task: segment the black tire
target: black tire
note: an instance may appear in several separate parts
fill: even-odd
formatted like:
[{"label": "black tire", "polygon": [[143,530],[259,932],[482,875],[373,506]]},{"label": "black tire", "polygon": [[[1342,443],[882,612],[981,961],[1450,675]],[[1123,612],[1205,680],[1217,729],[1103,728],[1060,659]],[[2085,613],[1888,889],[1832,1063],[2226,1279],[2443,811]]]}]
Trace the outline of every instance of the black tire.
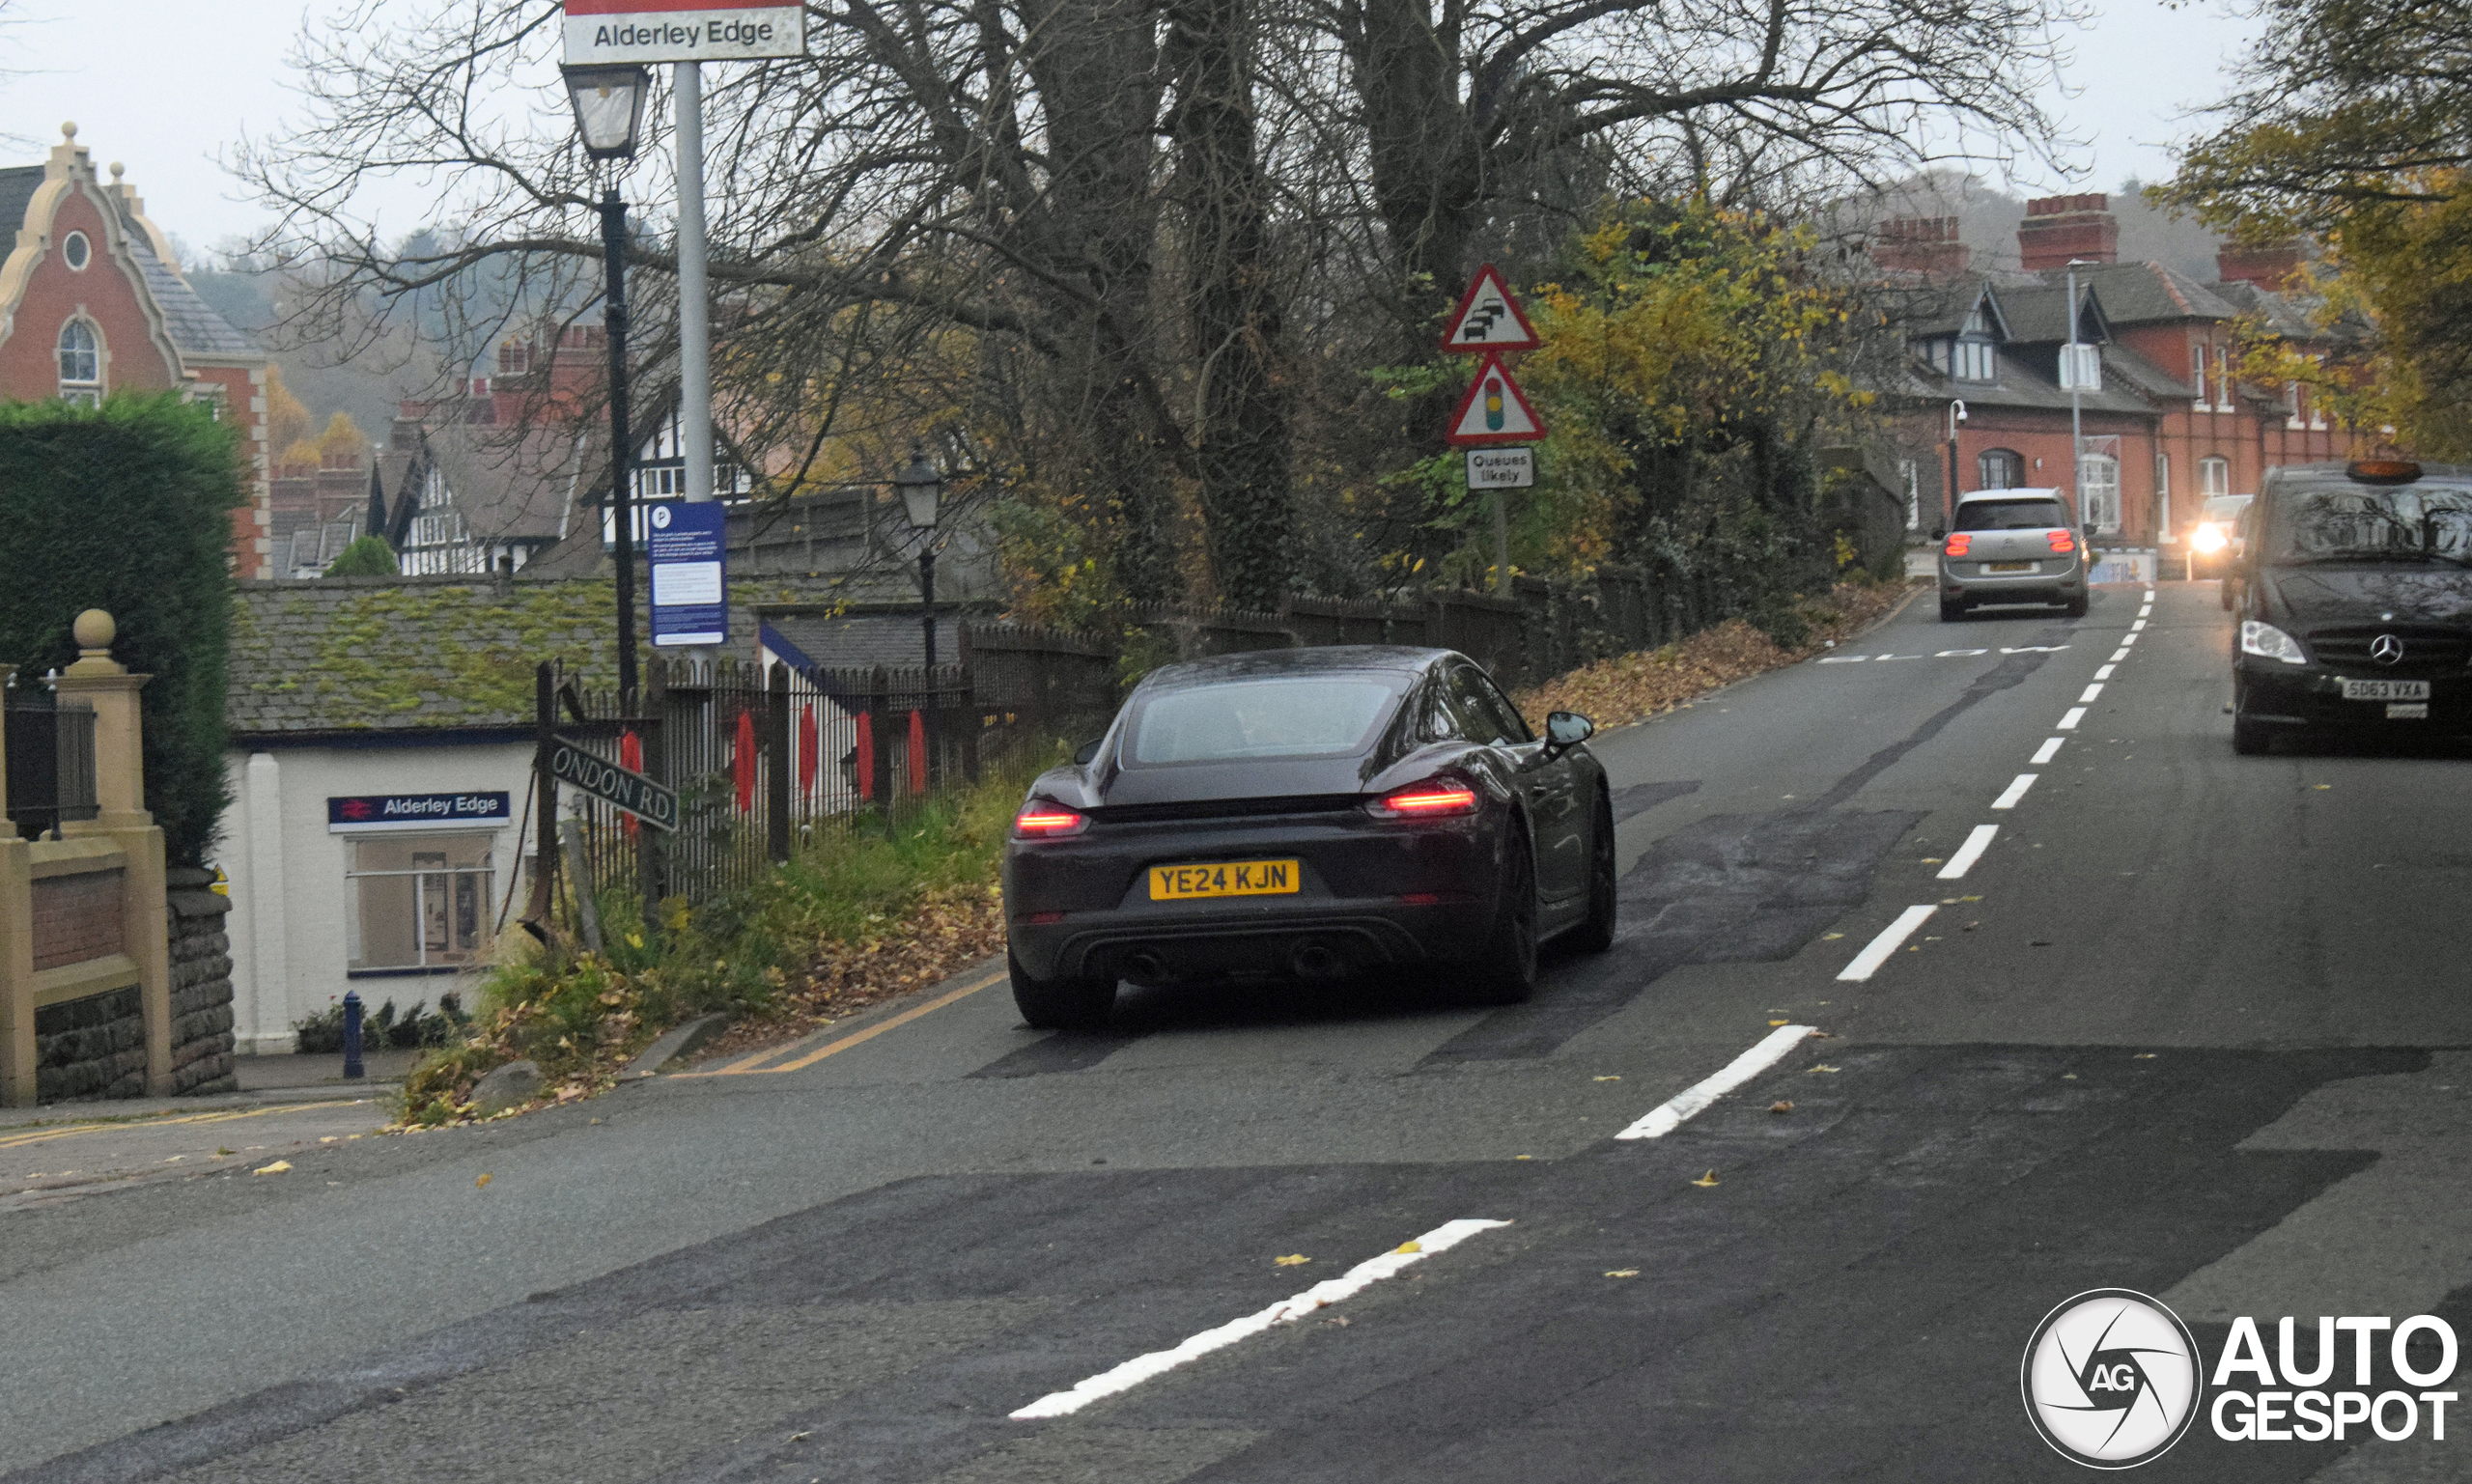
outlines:
[{"label": "black tire", "polygon": [[2088,615],[2090,604],[2089,598],[2082,595],[2066,602],[2065,608],[2065,616],[2071,618],[2082,618]]},{"label": "black tire", "polygon": [[1591,829],[1587,916],[1567,935],[1570,944],[1582,952],[1600,953],[1610,949],[1615,936],[1618,908],[1615,824],[1609,804],[1601,795],[1596,803]]},{"label": "black tire", "polygon": [[1537,972],[1538,943],[1538,906],[1531,850],[1522,826],[1514,819],[1503,878],[1503,889],[1494,927],[1467,969],[1466,984],[1470,999],[1485,1005],[1510,1005],[1525,1002],[1533,994]]},{"label": "black tire", "polygon": [[2247,756],[2262,755],[2268,752],[2271,734],[2265,726],[2234,716],[2233,731],[2233,744],[2236,754]]},{"label": "black tire", "polygon": [[2219,580],[2219,601],[2221,608],[2227,612],[2234,607],[2233,583],[2227,578]]},{"label": "black tire", "polygon": [[1953,602],[1944,598],[1939,602],[1939,620],[1944,623],[1963,622],[1967,615],[1967,609],[1963,602]]},{"label": "black tire", "polygon": [[1040,980],[1030,976],[1008,948],[1008,968],[1017,1008],[1026,1023],[1038,1029],[1091,1030],[1103,1027],[1111,1013],[1117,989],[1114,980],[1091,978]]}]

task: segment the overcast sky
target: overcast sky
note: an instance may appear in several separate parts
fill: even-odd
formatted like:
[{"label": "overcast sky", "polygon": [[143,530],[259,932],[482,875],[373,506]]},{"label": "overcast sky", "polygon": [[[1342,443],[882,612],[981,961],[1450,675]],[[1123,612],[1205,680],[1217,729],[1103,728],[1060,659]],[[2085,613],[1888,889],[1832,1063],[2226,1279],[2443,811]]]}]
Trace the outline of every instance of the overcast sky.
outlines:
[{"label": "overcast sky", "polygon": [[[8,61],[17,73],[4,78],[11,132],[33,142],[0,149],[32,163],[57,139],[60,121],[74,121],[98,162],[125,161],[154,218],[196,250],[249,232],[264,215],[217,162],[244,130],[257,135],[280,128],[295,103],[282,58],[307,6],[296,0],[11,0],[7,14],[21,18]],[[2132,174],[2151,182],[2170,174],[2163,146],[2185,129],[2177,115],[2221,91],[2222,70],[2254,30],[2222,0],[2196,0],[2175,11],[2154,0],[2104,0],[2093,30],[2074,37],[2076,95],[2058,103],[2073,132],[2092,141],[2081,189],[2112,189]],[[2014,182],[2038,194],[2073,183],[2046,175]]]}]

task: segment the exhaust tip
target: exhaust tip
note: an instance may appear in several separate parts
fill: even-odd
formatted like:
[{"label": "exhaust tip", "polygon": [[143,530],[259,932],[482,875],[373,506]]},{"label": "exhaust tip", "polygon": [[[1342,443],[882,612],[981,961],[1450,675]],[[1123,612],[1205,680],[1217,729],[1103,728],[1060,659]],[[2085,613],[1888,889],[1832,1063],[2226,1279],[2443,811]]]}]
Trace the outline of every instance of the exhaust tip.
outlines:
[{"label": "exhaust tip", "polygon": [[1345,974],[1348,966],[1345,959],[1327,945],[1319,943],[1306,943],[1296,948],[1290,955],[1290,967],[1299,978],[1317,980],[1335,978]]},{"label": "exhaust tip", "polygon": [[1164,960],[1155,952],[1138,951],[1129,954],[1121,961],[1120,977],[1138,983],[1145,983],[1165,977],[1166,971]]}]

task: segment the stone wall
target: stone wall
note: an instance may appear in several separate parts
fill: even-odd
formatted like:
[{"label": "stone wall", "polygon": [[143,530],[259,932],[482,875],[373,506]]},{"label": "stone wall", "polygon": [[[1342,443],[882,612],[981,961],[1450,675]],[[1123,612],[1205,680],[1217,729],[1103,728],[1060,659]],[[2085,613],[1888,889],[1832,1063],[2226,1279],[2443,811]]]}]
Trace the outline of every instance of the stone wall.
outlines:
[{"label": "stone wall", "polygon": [[226,925],[231,900],[210,889],[214,878],[211,871],[176,868],[167,872],[170,939],[173,1094],[197,1095],[237,1091],[231,956]]},{"label": "stone wall", "polygon": [[141,993],[136,986],[38,1008],[35,1015],[35,1049],[38,1103],[145,1097],[147,1060]]}]

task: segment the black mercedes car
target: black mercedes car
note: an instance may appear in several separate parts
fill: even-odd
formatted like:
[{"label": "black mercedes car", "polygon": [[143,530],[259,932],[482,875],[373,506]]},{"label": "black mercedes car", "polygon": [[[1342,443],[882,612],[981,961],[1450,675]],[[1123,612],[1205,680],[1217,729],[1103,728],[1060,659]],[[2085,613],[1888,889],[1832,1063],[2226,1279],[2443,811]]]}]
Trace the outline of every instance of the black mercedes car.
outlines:
[{"label": "black mercedes car", "polygon": [[1011,828],[1002,862],[1012,986],[1022,1016],[1035,1027],[1091,1027],[1109,1017],[1120,980],[1152,987],[1224,980],[1331,980],[1382,966],[1431,965],[1488,1003],[1518,1002],[1533,990],[1539,940],[1561,932],[1588,950],[1610,944],[1615,917],[1614,830],[1605,772],[1584,744],[1594,726],[1586,716],[1557,712],[1540,740],[1479,665],[1452,651],[1395,647],[1334,647],[1247,653],[1157,669],[1134,690],[1102,739],[1035,781]]},{"label": "black mercedes car", "polygon": [[2472,736],[2472,469],[2385,460],[2287,467],[2270,471],[2248,516],[2248,536],[2235,570],[2239,626],[2233,645],[2234,748],[2243,754],[2263,752],[2275,733],[2319,728]]}]

